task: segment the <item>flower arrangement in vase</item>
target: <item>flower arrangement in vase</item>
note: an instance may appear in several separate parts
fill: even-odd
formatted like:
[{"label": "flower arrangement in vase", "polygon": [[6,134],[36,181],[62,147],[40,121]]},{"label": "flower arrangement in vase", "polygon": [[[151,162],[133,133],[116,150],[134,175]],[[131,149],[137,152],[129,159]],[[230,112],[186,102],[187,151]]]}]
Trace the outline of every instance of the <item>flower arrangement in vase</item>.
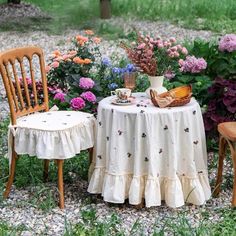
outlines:
[{"label": "flower arrangement in vase", "polygon": [[149,77],[150,83],[150,87],[146,91],[147,95],[150,96],[150,89],[154,90],[159,94],[167,91],[165,87],[162,86],[164,77],[170,79],[174,77],[177,70],[179,70],[179,66],[178,61],[185,58],[188,53],[187,49],[181,45],[177,43],[175,38],[171,38],[167,40],[163,40],[159,37],[153,38],[148,35],[144,36],[137,32],[137,40],[129,45],[121,42],[121,47],[125,49],[129,59],[138,67],[141,72],[146,73]]}]

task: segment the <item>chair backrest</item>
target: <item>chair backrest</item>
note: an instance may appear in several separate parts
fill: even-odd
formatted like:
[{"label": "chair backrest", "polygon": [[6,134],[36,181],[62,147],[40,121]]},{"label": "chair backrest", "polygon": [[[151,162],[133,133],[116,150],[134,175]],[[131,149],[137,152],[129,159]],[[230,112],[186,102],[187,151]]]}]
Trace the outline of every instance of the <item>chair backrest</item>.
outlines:
[{"label": "chair backrest", "polygon": [[[10,109],[11,121],[14,126],[16,123],[16,119],[21,116],[40,111],[48,111],[49,108],[48,103],[48,97],[47,82],[45,68],[45,64],[43,52],[41,48],[35,47],[25,47],[14,49],[0,53],[0,72],[2,77],[8,100]],[[34,75],[37,70],[38,76]]]}]

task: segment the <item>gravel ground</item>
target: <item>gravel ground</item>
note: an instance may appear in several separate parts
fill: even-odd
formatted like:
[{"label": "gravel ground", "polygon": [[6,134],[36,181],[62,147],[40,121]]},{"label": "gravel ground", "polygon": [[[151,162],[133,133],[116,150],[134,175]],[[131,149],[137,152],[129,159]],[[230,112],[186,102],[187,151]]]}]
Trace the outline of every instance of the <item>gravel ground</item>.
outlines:
[{"label": "gravel ground", "polygon": [[[100,220],[105,217],[113,210],[119,215],[123,221],[123,227],[128,233],[135,221],[139,219],[145,227],[145,234],[148,235],[150,230],[157,219],[159,220],[159,225],[163,224],[162,218],[174,216],[180,211],[186,211],[187,217],[191,223],[195,225],[199,222],[200,212],[207,211],[211,212],[214,209],[228,207],[230,204],[231,190],[223,191],[220,198],[210,200],[203,206],[199,207],[197,206],[187,205],[178,209],[171,209],[165,206],[149,208],[136,209],[126,204],[119,207],[115,205],[111,206],[103,202],[101,199],[97,198],[96,203],[85,205],[85,199],[90,196],[86,193],[87,185],[87,181],[78,180],[73,185],[65,186],[66,209],[62,210],[55,208],[48,212],[44,212],[27,201],[31,196],[34,190],[30,188],[24,189],[15,189],[14,187],[9,199],[4,202],[0,209],[0,220],[4,220],[10,224],[15,226],[23,224],[29,229],[24,231],[23,235],[62,235],[65,228],[65,221],[74,224],[80,221],[80,211],[89,207],[94,207],[97,211]],[[16,47],[28,45],[37,45],[44,49],[46,60],[52,51],[58,49],[63,51],[69,48],[70,44],[66,43],[69,38],[78,34],[79,31],[70,30],[59,35],[49,35],[44,32],[17,33],[13,32],[0,32],[0,51]],[[179,40],[184,40],[185,38],[192,39],[200,37],[206,39],[216,37],[213,33],[206,31],[196,31],[181,28],[165,22],[131,21],[125,21],[121,19],[112,19],[109,23],[121,25],[126,32],[130,27],[135,26],[138,30],[146,32],[151,32],[164,38],[174,36]],[[124,51],[117,46],[117,42],[113,41],[103,41],[101,47],[104,54],[110,55],[115,52],[122,56]],[[2,83],[0,80],[0,120],[5,119],[8,115],[8,108]],[[211,220],[218,221],[219,215],[210,214]],[[56,183],[48,186],[51,189],[56,189]],[[210,176],[211,180],[215,179],[215,174],[213,171]],[[210,159],[212,158],[212,154],[210,154]]]}]

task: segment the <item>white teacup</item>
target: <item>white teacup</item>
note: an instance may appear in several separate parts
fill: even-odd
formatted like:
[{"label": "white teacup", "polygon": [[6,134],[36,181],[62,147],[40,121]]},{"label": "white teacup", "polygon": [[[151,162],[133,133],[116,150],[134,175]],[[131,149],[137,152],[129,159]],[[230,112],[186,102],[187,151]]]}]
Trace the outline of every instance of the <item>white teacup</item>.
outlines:
[{"label": "white teacup", "polygon": [[123,101],[127,101],[128,99],[131,95],[131,89],[125,88],[119,88],[114,91],[111,91],[111,95],[116,95],[119,100]]}]

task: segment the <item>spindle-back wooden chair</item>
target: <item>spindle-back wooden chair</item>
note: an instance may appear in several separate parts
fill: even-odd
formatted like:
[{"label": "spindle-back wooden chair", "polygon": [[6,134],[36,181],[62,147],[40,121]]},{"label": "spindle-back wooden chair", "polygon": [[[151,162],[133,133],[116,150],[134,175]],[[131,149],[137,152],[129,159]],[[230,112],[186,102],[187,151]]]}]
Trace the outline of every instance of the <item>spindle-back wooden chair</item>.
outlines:
[{"label": "spindle-back wooden chair", "polygon": [[220,133],[219,146],[219,155],[218,172],[217,176],[216,185],[213,195],[218,197],[220,190],[220,186],[222,182],[223,162],[226,154],[226,150],[227,144],[229,147],[231,152],[231,156],[233,165],[234,173],[233,193],[232,200],[232,206],[236,208],[236,122],[223,122],[225,123],[220,123],[218,126],[218,132]]},{"label": "spindle-back wooden chair", "polygon": [[[11,125],[17,125],[17,118],[23,116],[30,115],[31,113],[47,111],[49,110],[48,99],[48,95],[47,82],[45,68],[44,55],[42,49],[37,47],[31,47],[17,48],[1,53],[0,54],[0,73],[1,73],[9,104],[10,110]],[[14,141],[13,139],[12,150],[12,157],[10,169],[10,173],[9,177],[4,194],[4,197],[7,198],[10,192],[11,187],[13,183],[14,178],[17,155],[14,148]],[[63,174],[63,160],[56,160],[58,168],[58,178],[59,200],[59,204],[60,208],[64,208],[64,197]],[[42,87],[42,94],[39,95],[36,84],[35,72],[33,62],[33,60],[37,58],[39,66],[39,70],[41,79]],[[49,160],[44,160],[44,179],[46,180],[48,176]],[[26,72],[25,63],[26,61],[29,67],[29,71],[31,82],[31,89],[29,89]],[[92,149],[90,152],[90,160],[92,153]],[[18,75],[20,70],[20,72],[21,80]],[[16,63],[19,67],[17,69]]]}]

